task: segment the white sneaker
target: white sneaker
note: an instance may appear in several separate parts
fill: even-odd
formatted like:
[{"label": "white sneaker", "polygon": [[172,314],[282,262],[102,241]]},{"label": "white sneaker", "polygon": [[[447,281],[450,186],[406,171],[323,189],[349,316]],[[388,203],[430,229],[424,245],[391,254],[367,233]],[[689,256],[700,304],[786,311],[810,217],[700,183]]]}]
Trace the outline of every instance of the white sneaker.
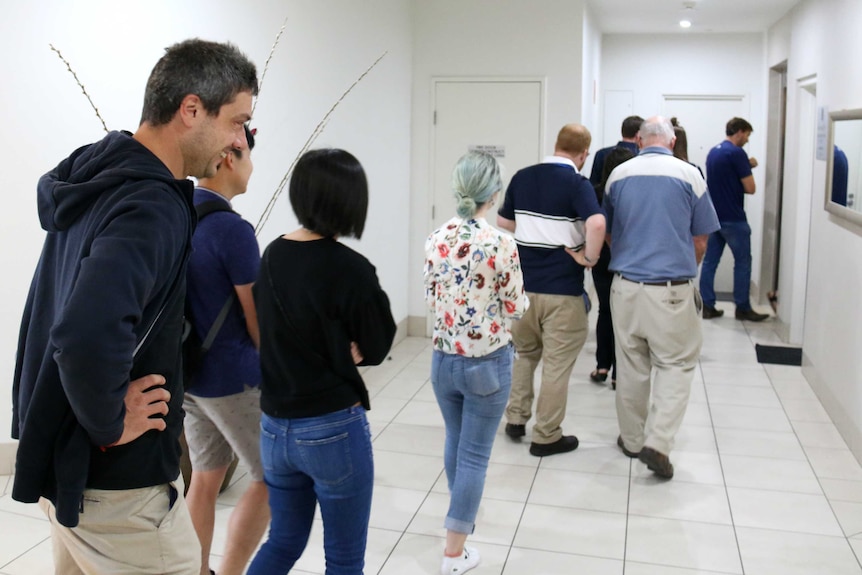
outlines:
[{"label": "white sneaker", "polygon": [[452,557],[444,556],[440,572],[443,575],[459,575],[472,569],[478,565],[481,559],[478,551],[474,548],[465,546],[462,557]]}]

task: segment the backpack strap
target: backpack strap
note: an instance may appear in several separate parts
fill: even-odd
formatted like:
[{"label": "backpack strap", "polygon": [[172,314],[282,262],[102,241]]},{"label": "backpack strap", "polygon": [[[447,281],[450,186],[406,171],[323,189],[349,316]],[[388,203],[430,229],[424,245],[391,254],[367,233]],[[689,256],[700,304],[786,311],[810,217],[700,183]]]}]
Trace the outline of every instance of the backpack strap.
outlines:
[{"label": "backpack strap", "polygon": [[197,215],[198,222],[211,213],[222,211],[233,212],[230,204],[220,200],[208,200],[195,205],[195,211]]},{"label": "backpack strap", "polygon": [[[216,336],[220,330],[236,298],[236,292],[233,290],[223,305],[216,319],[203,340],[201,347],[204,354],[209,350]],[[195,205],[198,222],[211,213],[222,211],[234,213],[229,203],[219,200],[208,200]]]}]

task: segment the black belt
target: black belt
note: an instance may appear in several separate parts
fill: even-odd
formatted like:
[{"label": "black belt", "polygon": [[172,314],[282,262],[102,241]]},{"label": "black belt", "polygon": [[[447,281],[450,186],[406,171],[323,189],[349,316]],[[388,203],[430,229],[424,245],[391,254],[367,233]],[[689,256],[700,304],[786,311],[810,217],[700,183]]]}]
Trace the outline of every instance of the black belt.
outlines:
[{"label": "black belt", "polygon": [[687,279],[675,280],[669,280],[661,282],[647,282],[634,280],[627,278],[620,274],[616,274],[623,280],[648,286],[677,286],[687,284],[692,280]]}]

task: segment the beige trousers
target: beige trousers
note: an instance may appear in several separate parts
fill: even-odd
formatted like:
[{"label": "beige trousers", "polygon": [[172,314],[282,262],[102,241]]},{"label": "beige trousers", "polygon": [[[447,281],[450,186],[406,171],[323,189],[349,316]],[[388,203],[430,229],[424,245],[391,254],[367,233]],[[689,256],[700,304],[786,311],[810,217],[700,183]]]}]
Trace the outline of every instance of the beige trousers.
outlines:
[{"label": "beige trousers", "polygon": [[[51,522],[55,575],[140,575],[145,574],[200,575],[201,548],[184,499],[182,476],[174,483],[147,488],[120,490],[85,490],[78,527],[68,528],[56,522],[54,506],[44,498],[40,500],[40,506]],[[170,501],[172,490],[176,498],[172,507]]]},{"label": "beige trousers", "polygon": [[565,415],[569,380],[575,361],[587,338],[588,322],[584,299],[580,296],[571,296],[529,293],[530,307],[521,319],[513,323],[512,330],[513,341],[517,354],[513,367],[512,386],[506,412],[507,422],[515,424],[524,424],[531,418],[534,395],[534,374],[540,360],[542,361],[541,382],[536,409],[536,422],[533,427],[532,441],[541,444],[553,443],[562,437],[561,424]]},{"label": "beige trousers", "polygon": [[700,296],[692,282],[676,286],[651,286],[628,281],[616,275],[612,284],[610,301],[613,320],[617,369],[616,407],[621,435],[628,450],[637,452],[645,445],[667,455],[673,449],[674,439],[686,412],[691,384],[702,344],[700,309]]}]

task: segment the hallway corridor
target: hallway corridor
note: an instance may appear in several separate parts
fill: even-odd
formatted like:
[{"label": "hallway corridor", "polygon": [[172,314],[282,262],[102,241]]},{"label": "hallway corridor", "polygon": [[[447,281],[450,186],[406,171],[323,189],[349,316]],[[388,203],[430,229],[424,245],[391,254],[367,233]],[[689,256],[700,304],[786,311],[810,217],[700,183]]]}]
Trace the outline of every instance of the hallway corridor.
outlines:
[{"label": "hallway corridor", "polygon": [[[482,555],[482,563],[470,575],[718,575],[846,575],[862,573],[862,470],[797,367],[757,364],[754,343],[777,343],[771,320],[757,324],[732,320],[732,316],[703,322],[704,346],[684,423],[671,456],[677,472],[672,482],[657,481],[641,462],[623,457],[615,443],[618,433],[613,390],[590,382],[587,375],[594,367],[594,332],[584,349],[572,375],[564,431],[578,436],[582,444],[575,452],[539,459],[528,454],[529,436],[519,445],[498,431],[475,533],[470,539]],[[429,339],[408,338],[393,349],[390,360],[365,372],[373,409],[369,413],[374,442],[376,478],[365,574],[418,575],[438,573],[443,545],[442,523],[448,502],[443,469],[443,423],[428,380],[431,352]],[[0,575],[46,575],[52,572],[49,526],[36,505],[23,506],[11,500],[11,477],[0,477]],[[316,520],[309,547],[291,574],[323,574],[322,524]],[[240,468],[233,486],[220,497],[214,550],[222,550],[228,516],[247,478]],[[217,569],[219,557],[214,554],[212,564]]]}]

